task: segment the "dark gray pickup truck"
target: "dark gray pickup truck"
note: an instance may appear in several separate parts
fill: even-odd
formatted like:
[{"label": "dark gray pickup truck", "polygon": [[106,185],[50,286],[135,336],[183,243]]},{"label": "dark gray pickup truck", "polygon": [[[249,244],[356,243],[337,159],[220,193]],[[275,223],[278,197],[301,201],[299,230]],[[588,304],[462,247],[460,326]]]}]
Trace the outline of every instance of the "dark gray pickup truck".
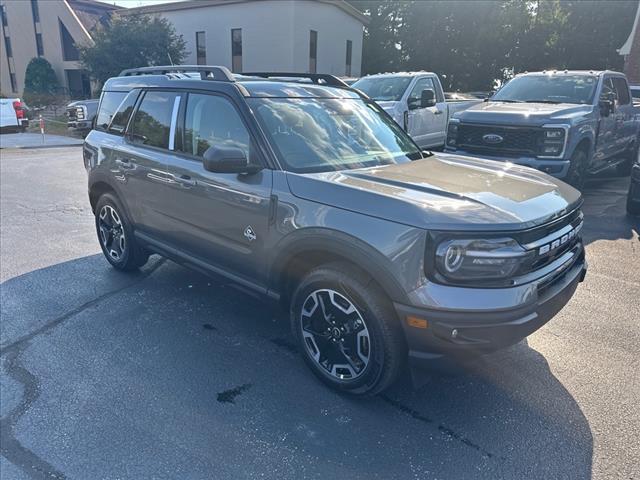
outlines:
[{"label": "dark gray pickup truck", "polygon": [[259,73],[235,76],[222,66],[167,66],[128,70],[105,84],[94,130],[88,135],[83,148],[90,200],[100,245],[108,261],[120,271],[142,267],[154,252],[209,275],[221,276],[282,305],[288,310],[297,345],[314,374],[332,387],[357,394],[378,392],[390,385],[407,362],[417,369],[444,355],[477,355],[516,343],[548,322],[569,300],[586,273],[585,253],[580,235],[583,219],[580,192],[563,182],[527,168],[454,155],[424,153],[378,104],[331,75]]},{"label": "dark gray pickup truck", "polygon": [[564,180],[580,189],[587,175],[612,167],[617,168],[621,174],[628,175],[639,145],[640,109],[634,106],[628,83],[624,74],[611,71],[551,71],[518,75],[487,101],[458,113],[450,120],[446,147],[447,151],[484,158],[515,163],[532,167]]}]

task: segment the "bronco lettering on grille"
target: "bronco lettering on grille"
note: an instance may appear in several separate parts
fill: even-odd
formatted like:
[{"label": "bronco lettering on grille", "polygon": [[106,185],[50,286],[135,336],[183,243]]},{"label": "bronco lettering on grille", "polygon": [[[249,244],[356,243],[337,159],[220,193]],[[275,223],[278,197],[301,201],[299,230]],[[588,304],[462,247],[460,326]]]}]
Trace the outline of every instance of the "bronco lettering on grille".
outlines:
[{"label": "bronco lettering on grille", "polygon": [[538,255],[543,255],[548,253],[556,249],[565,244],[569,241],[576,237],[582,225],[582,223],[565,234],[549,243],[546,244],[540,247],[538,251]]}]

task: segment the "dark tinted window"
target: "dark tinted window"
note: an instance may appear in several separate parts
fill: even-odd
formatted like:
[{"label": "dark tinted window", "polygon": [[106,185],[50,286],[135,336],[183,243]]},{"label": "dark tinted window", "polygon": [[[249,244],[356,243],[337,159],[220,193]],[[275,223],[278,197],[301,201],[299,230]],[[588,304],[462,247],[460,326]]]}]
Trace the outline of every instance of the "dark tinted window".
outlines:
[{"label": "dark tinted window", "polygon": [[242,72],[242,29],[231,29],[232,37],[232,68],[233,72]]},{"label": "dark tinted window", "polygon": [[346,64],[345,75],[347,76],[351,76],[352,56],[352,42],[351,40],[347,40],[346,47]]},{"label": "dark tinted window", "polygon": [[7,56],[8,57],[12,57],[13,55],[12,50],[11,41],[10,37],[5,36],[4,38],[5,40],[5,48]]},{"label": "dark tinted window", "polygon": [[309,66],[309,73],[316,73],[317,69],[317,52],[318,32],[313,30],[310,31]]},{"label": "dark tinted window", "polygon": [[230,102],[224,98],[212,95],[190,94],[188,98],[186,111],[184,143],[183,150],[187,153],[201,157],[207,149],[213,146],[241,148],[250,159],[250,135],[236,110]]},{"label": "dark tinted window", "polygon": [[110,122],[113,115],[118,107],[126,96],[128,92],[103,92],[101,99],[99,110],[97,115],[95,128],[98,130],[106,130]]},{"label": "dark tinted window", "polygon": [[139,108],[134,116],[130,130],[132,142],[165,149],[169,148],[170,129],[174,104],[179,94],[172,92],[167,92],[149,91],[144,96]]},{"label": "dark tinted window", "polygon": [[624,78],[620,77],[613,77],[613,82],[618,98],[618,105],[625,105],[629,104],[631,100],[629,95],[629,91],[627,82]]},{"label": "dark tinted window", "polygon": [[205,31],[200,31],[196,33],[196,45],[197,65],[206,65],[206,48]]},{"label": "dark tinted window", "polygon": [[63,56],[63,60],[68,61],[74,61],[79,60],[79,52],[76,47],[75,41],[63,23],[59,21],[60,32],[62,45]]},{"label": "dark tinted window", "polygon": [[37,1],[38,0],[31,0],[31,5],[33,22],[36,23],[40,21],[39,12]]},{"label": "dark tinted window", "polygon": [[44,52],[42,36],[40,33],[36,33],[36,41],[37,55],[40,56],[44,56]]},{"label": "dark tinted window", "polygon": [[122,134],[126,128],[128,121],[135,106],[135,104],[139,94],[139,90],[133,90],[126,96],[113,116],[110,124],[107,130],[111,133],[118,134]]},{"label": "dark tinted window", "polygon": [[603,81],[600,97],[601,100],[607,100],[612,94],[614,98],[618,98],[611,78],[608,78]]},{"label": "dark tinted window", "polygon": [[640,99],[640,87],[631,87],[631,93],[633,98],[636,99]]}]

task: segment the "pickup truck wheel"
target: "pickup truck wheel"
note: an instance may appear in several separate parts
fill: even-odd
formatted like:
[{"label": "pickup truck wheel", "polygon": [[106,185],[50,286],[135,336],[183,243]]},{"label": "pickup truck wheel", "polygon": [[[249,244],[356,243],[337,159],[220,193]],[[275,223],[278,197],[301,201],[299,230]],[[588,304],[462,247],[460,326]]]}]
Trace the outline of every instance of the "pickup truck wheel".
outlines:
[{"label": "pickup truck wheel", "polygon": [[112,195],[107,193],[101,196],[96,205],[95,214],[96,231],[102,251],[109,263],[118,270],[129,271],[139,268],[147,262],[149,255],[137,245],[129,222],[124,214],[124,210],[117,199]]},{"label": "pickup truck wheel", "polygon": [[395,381],[406,358],[406,348],[396,314],[386,296],[368,277],[356,269],[340,264],[329,264],[313,270],[305,276],[294,293],[291,305],[291,317],[293,330],[304,359],[314,373],[324,382],[335,389],[361,395],[366,394],[372,395],[381,392]]},{"label": "pickup truck wheel", "polygon": [[583,189],[586,177],[587,163],[587,153],[582,149],[578,149],[573,154],[570,160],[570,166],[565,181],[574,187],[579,190]]}]

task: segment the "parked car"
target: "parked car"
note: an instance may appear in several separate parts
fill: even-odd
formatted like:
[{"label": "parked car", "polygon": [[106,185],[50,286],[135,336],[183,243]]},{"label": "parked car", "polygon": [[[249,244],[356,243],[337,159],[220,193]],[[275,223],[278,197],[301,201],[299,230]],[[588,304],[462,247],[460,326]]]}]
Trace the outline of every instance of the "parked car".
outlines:
[{"label": "parked car", "polygon": [[636,107],[640,106],[640,85],[630,85],[630,89],[633,100],[634,105],[636,105]]},{"label": "parked car", "polygon": [[423,151],[377,104],[331,75],[297,74],[314,83],[274,80],[282,74],[233,75],[223,66],[166,66],[128,70],[105,82],[95,128],[86,138],[83,153],[98,239],[106,259],[117,269],[127,271],[143,266],[153,252],[207,274],[223,277],[287,308],[297,344],[309,368],[329,386],[356,394],[376,393],[391,385],[409,357],[411,368],[420,368],[442,355],[476,355],[514,344],[546,323],[569,301],[586,271],[585,254],[580,235],[583,219],[580,193],[566,184],[530,169],[447,154],[434,155]]},{"label": "parked car", "polygon": [[88,100],[82,100],[74,101],[66,106],[67,125],[69,129],[83,133],[88,132],[92,127],[93,121],[97,112],[99,101],[98,99],[92,99]]},{"label": "parked car", "polygon": [[515,77],[487,101],[457,114],[450,120],[446,151],[529,166],[564,180],[581,189],[587,175],[615,166],[621,174],[628,174],[638,148],[638,136],[640,129],[640,111],[632,104],[630,91],[624,74],[610,71],[556,71],[521,74]]},{"label": "parked car", "polygon": [[0,128],[9,131],[20,131],[24,132],[29,126],[29,122],[26,105],[18,98],[0,98]]},{"label": "parked car", "polygon": [[449,117],[456,112],[463,110],[480,102],[476,99],[446,101],[439,77],[435,73],[423,72],[404,72],[402,73],[389,73],[365,76],[351,86],[361,91],[379,104],[413,139],[421,148],[426,149],[443,147],[444,145]]},{"label": "parked car", "polygon": [[632,167],[631,176],[631,181],[627,198],[627,212],[632,215],[640,215],[640,151],[639,149],[636,161]]}]

